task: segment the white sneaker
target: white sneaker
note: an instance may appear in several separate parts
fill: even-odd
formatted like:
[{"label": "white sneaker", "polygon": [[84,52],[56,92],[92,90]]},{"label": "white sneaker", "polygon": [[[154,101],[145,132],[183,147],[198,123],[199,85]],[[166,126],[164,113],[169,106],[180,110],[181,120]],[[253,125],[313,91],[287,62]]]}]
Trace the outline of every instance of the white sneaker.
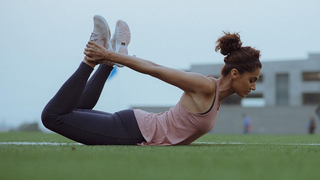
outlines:
[{"label": "white sneaker", "polygon": [[[130,40],[131,36],[129,27],[126,22],[122,21],[123,20],[118,20],[116,24],[115,31],[111,40],[112,47],[114,51],[115,52],[128,55],[128,50],[127,48],[130,42]],[[117,63],[115,64],[119,67],[123,67],[123,65]]]},{"label": "white sneaker", "polygon": [[107,22],[103,17],[99,15],[95,15],[93,18],[94,22],[94,28],[92,33],[90,37],[90,41],[94,41],[103,46],[109,50],[112,50],[112,45],[111,47],[110,39],[111,35],[109,26],[108,26]]}]

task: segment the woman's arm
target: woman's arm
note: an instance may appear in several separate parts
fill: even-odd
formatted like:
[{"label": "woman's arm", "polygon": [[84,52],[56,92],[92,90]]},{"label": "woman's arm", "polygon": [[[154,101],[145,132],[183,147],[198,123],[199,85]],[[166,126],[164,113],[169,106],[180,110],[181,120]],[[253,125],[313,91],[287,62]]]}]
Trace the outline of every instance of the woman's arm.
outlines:
[{"label": "woman's arm", "polygon": [[136,57],[116,53],[109,51],[105,48],[94,42],[90,41],[87,45],[85,52],[86,57],[84,58],[88,61],[93,61],[97,62],[110,61],[124,65],[134,70],[144,74],[147,74],[177,87],[188,93],[192,93],[211,94],[215,91],[215,84],[205,76],[198,74],[186,72],[166,67],[157,64],[153,62]]}]

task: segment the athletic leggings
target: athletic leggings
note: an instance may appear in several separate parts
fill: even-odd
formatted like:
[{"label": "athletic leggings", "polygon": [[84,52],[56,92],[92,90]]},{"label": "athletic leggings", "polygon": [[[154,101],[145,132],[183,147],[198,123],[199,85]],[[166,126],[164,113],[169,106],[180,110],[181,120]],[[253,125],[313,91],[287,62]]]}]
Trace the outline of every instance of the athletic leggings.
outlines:
[{"label": "athletic leggings", "polygon": [[45,107],[42,113],[42,121],[45,127],[55,132],[73,140],[88,145],[134,145],[145,141],[138,126],[134,113],[132,109],[125,110],[114,113],[109,113],[92,110],[99,98],[105,83],[113,67],[101,64],[93,76],[87,81],[93,70],[93,68],[82,62],[78,68],[74,73],[63,85],[56,94]]}]

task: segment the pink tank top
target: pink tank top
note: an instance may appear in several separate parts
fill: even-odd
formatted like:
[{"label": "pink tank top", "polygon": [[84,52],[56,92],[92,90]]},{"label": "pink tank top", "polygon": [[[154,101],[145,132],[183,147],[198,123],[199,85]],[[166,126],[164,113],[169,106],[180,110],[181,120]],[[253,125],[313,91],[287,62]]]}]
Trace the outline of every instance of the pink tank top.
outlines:
[{"label": "pink tank top", "polygon": [[218,101],[218,94],[219,90],[218,83],[216,83],[217,87],[213,105],[208,113],[202,114],[196,114],[191,112],[185,108],[181,105],[180,101],[173,107],[168,111],[159,114],[151,113],[138,109],[134,109],[134,113],[138,123],[138,125],[144,138],[145,138],[146,142],[141,143],[141,145],[188,145],[211,130],[215,124],[218,113],[219,108]]}]

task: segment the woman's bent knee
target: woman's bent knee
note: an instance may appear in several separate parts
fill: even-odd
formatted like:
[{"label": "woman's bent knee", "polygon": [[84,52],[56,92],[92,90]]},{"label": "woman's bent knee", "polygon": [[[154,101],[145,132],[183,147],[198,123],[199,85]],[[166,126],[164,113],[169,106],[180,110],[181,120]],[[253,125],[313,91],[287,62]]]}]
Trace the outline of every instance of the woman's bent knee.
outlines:
[{"label": "woman's bent knee", "polygon": [[46,108],[44,108],[44,110],[42,112],[41,116],[42,124],[47,128],[51,130],[53,130],[57,124],[59,124],[60,121],[61,123],[61,115],[55,114],[51,112]]}]

